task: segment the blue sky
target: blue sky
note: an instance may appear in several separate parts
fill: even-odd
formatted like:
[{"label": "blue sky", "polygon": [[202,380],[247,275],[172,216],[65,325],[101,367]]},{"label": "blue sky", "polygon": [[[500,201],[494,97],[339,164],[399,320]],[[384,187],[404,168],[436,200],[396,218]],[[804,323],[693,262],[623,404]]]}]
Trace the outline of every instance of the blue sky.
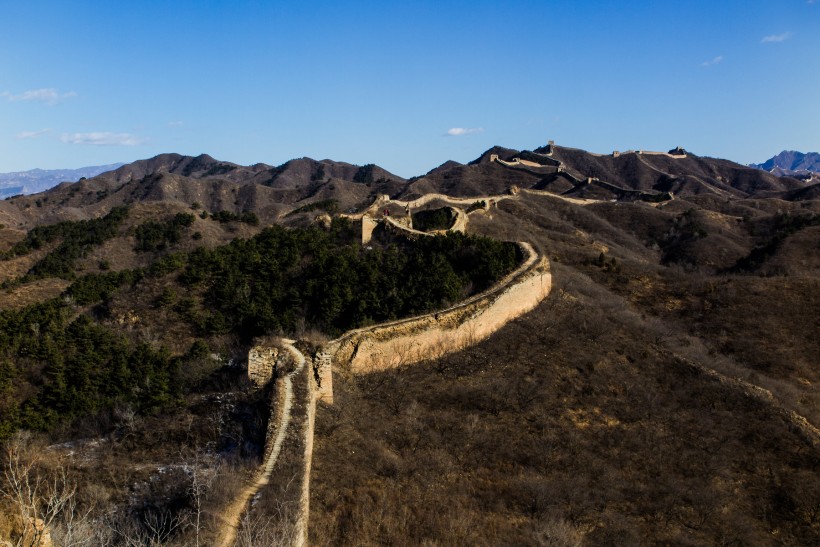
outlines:
[{"label": "blue sky", "polygon": [[762,161],[783,149],[820,151],[820,0],[624,1],[355,1],[143,1],[137,2],[0,0],[0,172],[39,168],[69,168],[146,158],[164,152],[205,153],[230,162],[279,164],[300,156],[380,165],[402,176],[419,175],[447,160],[469,161],[494,144],[528,150],[554,139],[559,144],[601,152],[630,149],[665,150],[680,145],[697,154],[728,158],[743,163]]}]

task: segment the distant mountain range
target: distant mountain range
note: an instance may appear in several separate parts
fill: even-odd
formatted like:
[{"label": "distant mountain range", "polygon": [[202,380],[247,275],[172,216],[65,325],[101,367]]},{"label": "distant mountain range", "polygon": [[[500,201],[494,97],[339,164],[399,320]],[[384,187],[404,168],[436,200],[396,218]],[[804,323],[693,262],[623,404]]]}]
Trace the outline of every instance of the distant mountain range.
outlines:
[{"label": "distant mountain range", "polygon": [[750,166],[767,171],[778,176],[784,176],[805,175],[811,172],[820,173],[820,153],[803,153],[796,151],[783,151],[762,164],[751,164]]},{"label": "distant mountain range", "polygon": [[[432,192],[464,197],[504,194],[521,188],[543,191],[568,197],[604,201],[661,201],[672,198],[776,198],[789,201],[815,200],[820,193],[819,176],[782,176],[726,160],[702,157],[678,149],[673,153],[625,152],[602,155],[550,144],[527,152],[494,146],[466,165],[450,160],[420,176],[404,179],[372,163],[363,166],[326,159],[297,158],[276,166],[259,163],[247,166],[221,161],[205,154],[195,157],[176,154],[164,154],[117,167],[113,165],[70,171],[35,171],[15,174],[17,193],[35,192],[36,175],[51,174],[51,180],[40,184],[51,187],[56,181],[65,181],[37,195],[8,198],[0,201],[0,223],[24,230],[34,225],[99,216],[117,205],[153,202],[184,208],[195,206],[209,211],[254,212],[264,223],[285,219],[299,223],[301,216],[292,213],[330,206],[340,212],[360,211],[380,195],[411,200]],[[107,171],[95,176],[91,170]],[[0,182],[12,180],[7,174]]]},{"label": "distant mountain range", "polygon": [[0,199],[13,195],[38,193],[49,189],[63,182],[75,182],[84,177],[89,178],[122,167],[123,162],[99,166],[92,166],[75,169],[67,169],[49,170],[35,169],[27,171],[6,173],[0,173]]}]

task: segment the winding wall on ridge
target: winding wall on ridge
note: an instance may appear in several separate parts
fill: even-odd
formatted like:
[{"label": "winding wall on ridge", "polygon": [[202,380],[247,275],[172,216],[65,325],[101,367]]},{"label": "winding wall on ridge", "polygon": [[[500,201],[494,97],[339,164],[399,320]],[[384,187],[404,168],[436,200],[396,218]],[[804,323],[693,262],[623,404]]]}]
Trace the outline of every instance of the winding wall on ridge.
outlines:
[{"label": "winding wall on ridge", "polygon": [[[309,493],[316,400],[333,403],[332,379],[333,369],[351,371],[357,373],[413,363],[460,350],[486,338],[512,320],[531,310],[547,296],[553,284],[548,260],[528,243],[518,242],[525,258],[522,264],[493,287],[450,308],[420,316],[353,330],[321,347],[313,359],[313,374],[302,374],[308,384],[305,426],[301,434],[304,447],[303,472],[299,507],[292,544],[300,547],[306,544],[309,513]],[[250,380],[260,388],[273,378],[277,378],[274,410],[267,436],[264,463],[253,482],[247,486],[226,511],[219,540],[220,545],[227,547],[235,541],[240,520],[250,501],[269,481],[288,429],[292,427],[290,417],[293,395],[292,378],[299,378],[305,368],[306,358],[293,345],[293,341],[285,340],[283,347],[255,346],[249,353],[248,372]],[[414,230],[388,217],[384,223],[408,237],[427,237],[431,234]],[[462,229],[466,228],[466,213],[458,209],[456,225]],[[378,197],[371,209],[390,201]],[[285,366],[290,361],[296,366],[285,375]],[[460,203],[475,203],[475,198]],[[368,214],[363,214],[361,220],[368,220]],[[489,207],[489,198],[482,198]],[[416,205],[405,204],[409,209]]]},{"label": "winding wall on ridge", "polygon": [[320,383],[318,398],[332,403],[332,368],[347,370],[357,373],[414,363],[460,350],[486,338],[512,320],[531,310],[546,297],[551,288],[552,280],[548,260],[527,243],[520,244],[526,258],[521,266],[489,290],[468,299],[453,307],[437,312],[350,331],[325,345],[316,354]]}]

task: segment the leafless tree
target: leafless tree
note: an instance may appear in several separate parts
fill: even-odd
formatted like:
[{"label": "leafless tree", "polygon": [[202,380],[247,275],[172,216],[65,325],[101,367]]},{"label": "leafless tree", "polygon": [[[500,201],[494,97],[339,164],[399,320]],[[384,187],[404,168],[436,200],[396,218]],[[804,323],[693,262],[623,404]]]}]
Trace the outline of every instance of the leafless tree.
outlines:
[{"label": "leafless tree", "polygon": [[188,514],[181,513],[175,514],[169,511],[151,511],[145,516],[144,523],[146,531],[143,535],[144,542],[153,547],[158,547],[168,544],[169,541],[178,530],[185,527],[189,518]]},{"label": "leafless tree", "polygon": [[17,511],[22,527],[18,545],[25,546],[37,546],[50,543],[52,531],[59,523],[65,545],[81,545],[84,541],[79,533],[90,512],[78,513],[76,502],[76,485],[69,480],[67,470],[61,464],[50,474],[41,466],[42,452],[32,449],[32,437],[26,433],[18,433],[5,444],[2,453],[2,483],[0,483],[0,496],[12,505]]},{"label": "leafless tree", "polygon": [[191,480],[188,492],[193,506],[191,516],[191,524],[194,528],[195,544],[198,547],[201,543],[201,535],[203,530],[204,504],[214,482],[218,474],[218,469],[213,469],[204,462],[200,454],[196,453],[193,457],[188,459],[187,466],[190,470]]},{"label": "leafless tree", "polygon": [[292,504],[285,502],[276,503],[276,507],[270,508],[263,514],[252,515],[251,512],[246,513],[242,521],[236,540],[237,547],[265,547],[273,545],[294,545],[298,535],[298,528],[294,525],[296,520]]}]

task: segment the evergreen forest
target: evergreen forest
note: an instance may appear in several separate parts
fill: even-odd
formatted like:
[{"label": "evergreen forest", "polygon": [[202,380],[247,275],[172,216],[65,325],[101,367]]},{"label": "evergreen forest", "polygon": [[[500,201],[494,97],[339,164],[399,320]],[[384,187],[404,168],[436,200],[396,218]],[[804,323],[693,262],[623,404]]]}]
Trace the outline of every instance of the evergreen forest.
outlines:
[{"label": "evergreen forest", "polygon": [[[135,251],[156,253],[152,263],[145,268],[96,272],[78,275],[73,263],[92,247],[116,236],[128,211],[123,208],[97,220],[62,223],[32,230],[5,258],[21,255],[51,243],[54,248],[19,283],[33,278],[58,277],[73,281],[61,296],[20,309],[0,311],[0,440],[21,428],[48,431],[82,417],[124,406],[141,413],[155,413],[183,403],[186,394],[198,389],[199,383],[183,381],[186,367],[211,355],[209,340],[227,337],[247,348],[257,336],[291,335],[313,329],[335,337],[348,329],[443,308],[488,287],[516,267],[522,258],[518,246],[482,237],[452,234],[362,248],[349,221],[335,219],[329,229],[318,227],[288,229],[274,224],[252,237],[212,248],[200,247],[189,253],[173,250],[192,222],[192,216],[180,214],[163,223],[151,221],[131,230],[137,242]],[[165,286],[159,298],[141,305],[163,308],[189,326],[197,341],[173,347],[157,346],[124,331],[110,316],[109,303],[118,296],[144,300],[142,285],[151,281]]]}]

